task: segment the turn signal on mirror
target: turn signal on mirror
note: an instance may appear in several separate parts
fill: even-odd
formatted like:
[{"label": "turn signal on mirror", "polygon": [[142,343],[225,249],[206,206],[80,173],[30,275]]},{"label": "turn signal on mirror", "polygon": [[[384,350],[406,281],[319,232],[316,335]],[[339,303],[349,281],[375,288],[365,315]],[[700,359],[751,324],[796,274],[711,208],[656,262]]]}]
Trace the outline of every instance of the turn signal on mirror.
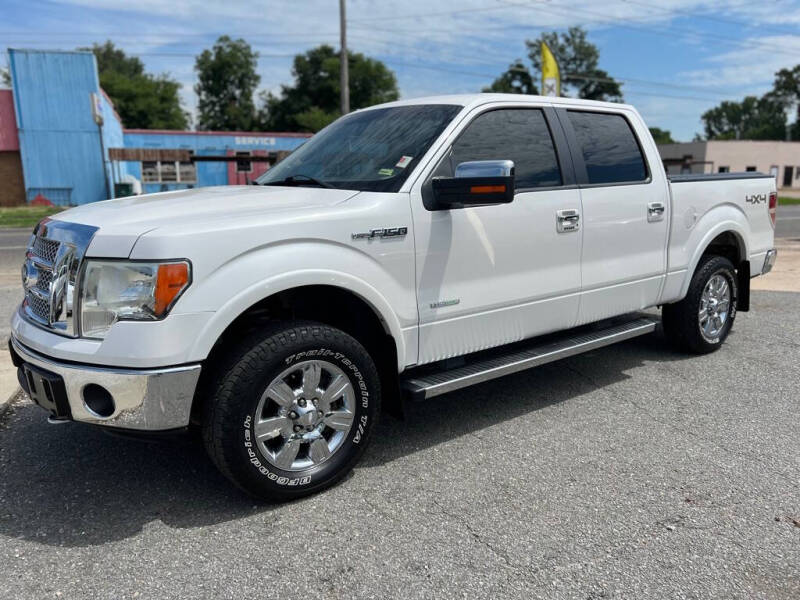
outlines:
[{"label": "turn signal on mirror", "polygon": [[471,186],[470,193],[475,194],[506,193],[506,185],[479,185],[477,186]]}]

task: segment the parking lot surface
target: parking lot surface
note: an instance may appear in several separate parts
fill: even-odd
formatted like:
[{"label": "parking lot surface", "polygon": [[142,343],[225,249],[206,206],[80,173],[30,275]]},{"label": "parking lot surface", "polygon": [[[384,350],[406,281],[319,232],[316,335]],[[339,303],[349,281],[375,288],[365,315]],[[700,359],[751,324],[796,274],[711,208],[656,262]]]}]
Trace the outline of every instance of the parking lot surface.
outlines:
[{"label": "parking lot surface", "polygon": [[79,424],[48,425],[43,411],[26,402],[16,403],[0,425],[0,598],[478,598],[800,598],[800,414],[796,408],[800,386],[800,293],[754,292],[752,312],[739,314],[732,334],[720,353],[694,358],[671,351],[658,333],[411,406],[405,421],[385,418],[362,462],[342,484],[326,492],[286,505],[264,505],[244,497],[220,477],[195,442],[148,443],[118,438]]}]

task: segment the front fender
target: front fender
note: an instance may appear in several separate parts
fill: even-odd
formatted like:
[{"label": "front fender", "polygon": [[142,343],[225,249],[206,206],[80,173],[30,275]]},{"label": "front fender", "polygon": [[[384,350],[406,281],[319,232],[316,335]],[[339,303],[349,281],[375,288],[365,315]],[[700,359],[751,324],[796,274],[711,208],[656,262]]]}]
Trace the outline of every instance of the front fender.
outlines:
[{"label": "front fender", "polygon": [[413,270],[405,278],[394,275],[373,257],[345,245],[323,241],[276,242],[228,261],[190,288],[179,304],[181,312],[204,310],[215,307],[213,316],[198,333],[190,353],[192,360],[203,360],[225,330],[235,319],[249,308],[269,296],[297,287],[312,285],[327,285],[341,288],[358,296],[371,306],[397,345],[398,369],[416,361],[416,306],[416,300],[413,288]]}]

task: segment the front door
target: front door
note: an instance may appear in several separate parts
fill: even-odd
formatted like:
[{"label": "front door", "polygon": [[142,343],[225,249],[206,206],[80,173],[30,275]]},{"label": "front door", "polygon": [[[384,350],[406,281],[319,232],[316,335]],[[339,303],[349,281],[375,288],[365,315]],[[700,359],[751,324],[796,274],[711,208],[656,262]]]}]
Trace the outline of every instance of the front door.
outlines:
[{"label": "front door", "polygon": [[641,122],[634,113],[559,109],[558,115],[573,146],[576,176],[580,186],[583,210],[582,295],[578,324],[588,323],[655,305],[659,300],[665,274],[670,202],[663,169],[647,167],[660,164],[657,150],[652,143],[645,147],[636,135],[632,122]]},{"label": "front door", "polygon": [[573,183],[572,166],[566,151],[556,152],[566,144],[553,111],[548,108],[509,107],[480,110],[453,138],[452,144],[433,171],[432,176],[452,176],[457,163],[478,160],[512,160],[515,164],[515,198],[510,204],[434,211],[424,197],[425,185],[411,193],[415,235],[419,318],[419,364],[427,363],[499,345],[572,326],[577,318],[580,284],[581,228],[558,233],[557,212],[567,210],[580,214],[580,195]]}]

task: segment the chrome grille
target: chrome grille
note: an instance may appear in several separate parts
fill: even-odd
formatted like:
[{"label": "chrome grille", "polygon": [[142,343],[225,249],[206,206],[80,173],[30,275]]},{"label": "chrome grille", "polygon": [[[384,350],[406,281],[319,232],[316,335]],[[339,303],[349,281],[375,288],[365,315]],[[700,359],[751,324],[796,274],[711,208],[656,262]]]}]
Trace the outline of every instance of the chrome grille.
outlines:
[{"label": "chrome grille", "polygon": [[60,244],[60,242],[40,237],[35,237],[31,252],[34,257],[41,258],[51,264],[55,262],[55,261]]},{"label": "chrome grille", "polygon": [[50,288],[50,284],[53,279],[53,275],[52,271],[44,270],[40,270],[39,273],[37,283],[35,287],[42,291],[42,292],[49,295]]},{"label": "chrome grille", "polygon": [[38,297],[30,293],[26,294],[27,301],[27,305],[33,315],[38,319],[46,323],[49,322],[50,311],[49,302]]},{"label": "chrome grille", "polygon": [[37,325],[63,335],[73,336],[77,334],[74,327],[72,308],[73,297],[77,277],[84,254],[97,228],[83,225],[54,220],[44,220],[36,227],[26,254],[26,260],[23,266],[23,283],[25,294],[25,301],[23,307],[23,315]]}]

